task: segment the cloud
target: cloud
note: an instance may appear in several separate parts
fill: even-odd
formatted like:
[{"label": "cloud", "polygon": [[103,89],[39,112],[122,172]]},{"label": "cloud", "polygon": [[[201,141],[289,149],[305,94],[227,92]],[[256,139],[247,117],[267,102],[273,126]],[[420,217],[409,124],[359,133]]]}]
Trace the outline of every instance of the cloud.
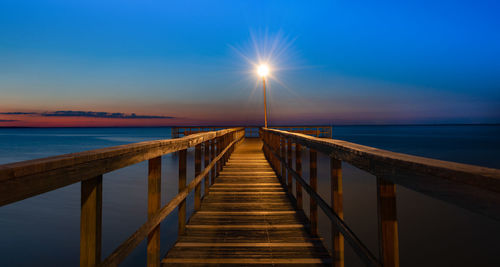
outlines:
[{"label": "cloud", "polygon": [[0,119],[0,122],[14,122],[19,120],[14,120],[4,119]]},{"label": "cloud", "polygon": [[67,110],[65,111],[56,111],[36,113],[34,112],[5,112],[0,114],[9,115],[39,115],[45,117],[80,117],[103,118],[128,119],[174,119],[175,117],[168,116],[150,115],[137,115],[134,113],[129,114],[123,113],[96,112],[90,111],[77,111]]},{"label": "cloud", "polygon": [[132,119],[173,119],[174,117],[167,116],[147,115],[137,115],[134,113],[129,114],[121,113],[96,112],[88,111],[56,111],[54,112],[45,112],[40,114],[41,116],[52,117],[84,117],[105,118],[109,118]]},{"label": "cloud", "polygon": [[5,115],[30,115],[37,114],[39,113],[31,112],[4,112],[0,113],[0,114]]}]

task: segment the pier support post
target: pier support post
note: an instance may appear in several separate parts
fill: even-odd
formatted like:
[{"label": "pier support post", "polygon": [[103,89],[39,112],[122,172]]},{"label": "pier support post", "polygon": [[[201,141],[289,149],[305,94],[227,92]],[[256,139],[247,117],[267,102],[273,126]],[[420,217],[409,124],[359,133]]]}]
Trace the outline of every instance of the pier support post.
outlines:
[{"label": "pier support post", "polygon": [[[296,155],[296,171],[299,176],[302,177],[302,168],[301,149],[301,145],[298,143],[296,143],[296,151],[295,149]],[[296,196],[297,208],[302,211],[303,207],[302,188],[301,184],[300,183],[296,181]]]},{"label": "pier support post", "polygon": [[[287,139],[287,164],[291,169],[292,167],[292,143],[291,139]],[[292,182],[292,175],[290,171],[287,171],[287,176],[288,190],[289,194],[292,194],[293,185]]]},{"label": "pier support post", "polygon": [[[161,156],[149,160],[148,165],[148,219],[150,219],[160,210],[161,206]],[[148,236],[147,243],[147,267],[159,267],[161,258],[160,253],[160,224],[153,230],[152,230]]]},{"label": "pier support post", "polygon": [[286,158],[286,141],[284,137],[280,137],[280,157],[281,173],[281,182],[282,184],[286,184],[286,180],[285,182],[286,176],[286,168],[285,164],[281,161],[282,160]]},{"label": "pier support post", "polygon": [[102,239],[101,234],[102,228],[102,175],[98,176],[81,182],[81,205],[80,250],[80,267],[96,266],[101,262],[101,243]]},{"label": "pier support post", "polygon": [[[314,192],[317,192],[317,152],[313,149],[309,149],[310,159],[310,185]],[[311,235],[317,235],[318,231],[318,207],[316,201],[313,197],[310,197],[310,229]]]},{"label": "pier support post", "polygon": [[[185,149],[179,151],[179,163],[178,186],[178,192],[181,192],[186,186],[186,172],[187,154],[187,150]],[[185,199],[179,204],[178,209],[178,235],[179,235],[183,234],[185,230],[186,218],[186,201]]]},{"label": "pier support post", "polygon": [[[201,144],[199,144],[195,146],[195,177],[196,177],[200,174],[201,170],[201,154],[202,156],[201,149]],[[201,183],[199,183],[195,186],[194,207],[195,211],[199,210],[201,206]]]},{"label": "pier support post", "polygon": [[396,205],[396,190],[395,186],[392,182],[377,176],[377,194],[379,229],[379,242],[380,256],[383,266],[388,267],[394,267],[399,266],[399,255],[398,232]]},{"label": "pier support post", "polygon": [[[210,143],[210,150],[211,154],[210,158],[210,162],[212,162],[216,155],[215,152],[215,139],[212,139]],[[217,165],[213,166],[211,172],[210,171],[211,179],[211,184],[213,184],[215,183],[216,171],[216,166]]]},{"label": "pier support post", "polygon": [[[332,157],[330,160],[331,186],[331,205],[333,210],[339,217],[339,218],[343,219],[343,199],[342,176],[342,162]],[[342,234],[338,231],[334,223],[332,221],[332,230],[331,228],[332,236],[333,264],[336,267],[344,267],[344,238]]]},{"label": "pier support post", "polygon": [[[210,150],[210,141],[206,141],[205,143],[204,141],[204,169],[206,169],[209,164]],[[204,179],[204,197],[208,194],[208,190],[210,185],[209,182],[210,182],[209,177],[209,175],[207,174]]]},{"label": "pier support post", "polygon": [[[217,151],[216,155],[218,156],[222,150],[222,138],[220,137],[219,137],[215,139],[217,139]],[[217,168],[216,169],[216,176],[218,176],[222,168],[221,167],[221,159],[219,159],[216,164]]]}]

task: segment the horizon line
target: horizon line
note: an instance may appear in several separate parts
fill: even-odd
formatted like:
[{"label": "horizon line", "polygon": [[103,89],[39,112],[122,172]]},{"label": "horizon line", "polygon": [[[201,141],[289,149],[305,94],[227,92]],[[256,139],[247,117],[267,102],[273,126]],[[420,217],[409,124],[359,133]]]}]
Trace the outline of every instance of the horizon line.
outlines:
[{"label": "horizon line", "polygon": [[[270,126],[267,128],[278,127],[326,127],[324,126],[339,127],[352,126],[356,127],[361,126],[499,126],[500,122],[496,123],[415,123],[413,124],[409,123],[397,124],[393,123],[385,124],[315,124],[307,125],[303,124],[293,125],[280,125]],[[155,126],[144,126],[136,125],[134,126],[0,126],[0,129],[11,128],[39,128],[43,129],[54,128],[159,128],[186,127],[184,128],[193,127],[208,128],[210,127],[223,128],[246,127],[263,127],[263,125],[187,125],[177,125],[167,126],[163,125]]]}]

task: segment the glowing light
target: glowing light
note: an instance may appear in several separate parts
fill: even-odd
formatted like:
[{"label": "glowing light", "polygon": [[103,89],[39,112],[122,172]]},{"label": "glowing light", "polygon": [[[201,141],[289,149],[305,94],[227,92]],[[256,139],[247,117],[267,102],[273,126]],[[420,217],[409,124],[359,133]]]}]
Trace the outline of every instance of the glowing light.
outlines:
[{"label": "glowing light", "polygon": [[263,64],[258,67],[257,71],[259,75],[259,76],[264,77],[266,77],[269,73],[269,67],[265,64]]}]

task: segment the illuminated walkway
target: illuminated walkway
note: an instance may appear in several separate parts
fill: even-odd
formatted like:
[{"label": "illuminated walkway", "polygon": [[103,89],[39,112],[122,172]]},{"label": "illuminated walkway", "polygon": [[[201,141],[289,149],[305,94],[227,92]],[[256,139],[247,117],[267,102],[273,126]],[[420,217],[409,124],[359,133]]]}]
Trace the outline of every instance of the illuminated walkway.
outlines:
[{"label": "illuminated walkway", "polygon": [[201,209],[193,215],[186,226],[186,232],[179,237],[177,242],[162,261],[162,265],[217,265],[221,264],[242,265],[256,264],[263,265],[288,265],[292,264],[309,265],[316,265],[331,264],[331,258],[320,239],[312,236],[307,232],[308,222],[303,213],[296,210],[262,152],[262,143],[261,139],[247,139],[237,147],[215,182],[210,188],[209,194],[203,199]]}]

